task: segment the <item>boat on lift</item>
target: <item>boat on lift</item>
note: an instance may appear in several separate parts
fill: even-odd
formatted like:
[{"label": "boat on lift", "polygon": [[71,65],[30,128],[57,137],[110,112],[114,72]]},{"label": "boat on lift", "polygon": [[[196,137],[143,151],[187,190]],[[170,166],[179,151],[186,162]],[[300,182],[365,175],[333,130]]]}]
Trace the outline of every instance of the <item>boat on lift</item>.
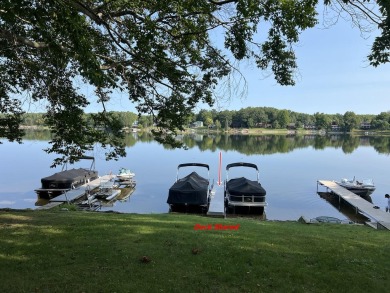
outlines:
[{"label": "boat on lift", "polygon": [[124,181],[132,179],[135,175],[136,174],[129,169],[124,168],[120,168],[118,175],[115,176],[121,181]]},{"label": "boat on lift", "polygon": [[[239,162],[228,164],[226,167],[227,174],[224,186],[225,192],[225,203],[226,207],[234,207],[238,206],[245,207],[262,207],[266,206],[266,191],[261,185],[259,181],[259,171],[257,165],[250,163]],[[257,172],[257,180],[251,180],[245,177],[240,177],[229,179],[229,169],[234,167],[245,167],[254,168]]]},{"label": "boat on lift", "polygon": [[[170,206],[171,210],[179,209],[184,207],[187,208],[201,208],[202,210],[207,212],[209,206],[210,200],[210,192],[212,188],[210,185],[209,172],[209,165],[200,163],[186,163],[178,165],[177,171],[177,175],[175,183],[170,187],[167,202]],[[186,176],[179,179],[179,169],[185,167],[200,167],[208,169],[208,178],[202,177],[198,173],[194,171]]]},{"label": "boat on lift", "polygon": [[355,177],[354,178],[349,180],[349,179],[344,178],[339,181],[335,181],[337,184],[358,195],[362,197],[367,197],[371,195],[375,190],[376,188],[372,179],[364,179],[361,181],[356,180]]},{"label": "boat on lift", "polygon": [[63,164],[62,171],[56,173],[52,175],[41,179],[41,188],[35,189],[35,191],[39,198],[51,199],[64,193],[70,190],[75,189],[80,186],[98,178],[98,171],[94,170],[95,166],[95,158],[90,156],[84,156],[77,158],[80,160],[92,160],[90,168],[67,169],[67,164]]}]

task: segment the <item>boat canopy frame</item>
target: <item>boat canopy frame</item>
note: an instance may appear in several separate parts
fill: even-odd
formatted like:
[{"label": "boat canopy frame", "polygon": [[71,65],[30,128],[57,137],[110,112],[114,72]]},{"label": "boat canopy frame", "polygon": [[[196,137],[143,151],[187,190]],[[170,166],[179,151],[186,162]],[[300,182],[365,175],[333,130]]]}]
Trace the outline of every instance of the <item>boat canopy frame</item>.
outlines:
[{"label": "boat canopy frame", "polygon": [[177,170],[176,183],[179,179],[179,169],[185,167],[202,167],[207,168],[208,172],[208,179],[209,181],[210,177],[209,171],[210,169],[208,164],[200,163],[183,163],[178,165]]},{"label": "boat canopy frame", "polygon": [[[78,161],[83,160],[92,160],[91,166],[90,166],[89,170],[94,170],[95,168],[95,157],[91,156],[78,156],[80,157],[76,157],[77,162]],[[67,161],[63,164],[62,169],[62,171],[67,170],[67,163],[68,165]]]},{"label": "boat canopy frame", "polygon": [[256,169],[257,173],[257,180],[259,183],[259,170],[256,164],[250,163],[240,162],[236,162],[238,163],[231,163],[226,166],[226,183],[228,180],[228,172],[230,168],[237,167],[248,167]]}]

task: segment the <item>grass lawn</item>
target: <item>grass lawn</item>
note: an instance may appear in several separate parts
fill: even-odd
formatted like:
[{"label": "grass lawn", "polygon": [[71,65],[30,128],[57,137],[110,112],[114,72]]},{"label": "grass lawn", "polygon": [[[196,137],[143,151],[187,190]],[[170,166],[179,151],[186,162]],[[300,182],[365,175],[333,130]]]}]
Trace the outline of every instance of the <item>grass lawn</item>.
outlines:
[{"label": "grass lawn", "polygon": [[[145,215],[67,211],[11,211],[0,211],[0,292],[388,292],[390,273],[390,232],[383,230],[375,230],[366,226],[327,224],[306,225],[296,222],[273,222],[238,218],[222,219],[180,214],[163,214]],[[231,229],[217,230],[218,224],[231,225]],[[199,230],[200,226],[207,229]]]}]

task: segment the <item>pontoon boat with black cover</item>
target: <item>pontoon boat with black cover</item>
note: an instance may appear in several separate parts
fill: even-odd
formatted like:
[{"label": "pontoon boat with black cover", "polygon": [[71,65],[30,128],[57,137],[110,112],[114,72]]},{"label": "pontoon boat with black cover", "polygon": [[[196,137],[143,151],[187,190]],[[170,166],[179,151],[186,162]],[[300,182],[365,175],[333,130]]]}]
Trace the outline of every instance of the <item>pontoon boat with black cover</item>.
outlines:
[{"label": "pontoon boat with black cover", "polygon": [[176,182],[172,186],[169,191],[167,202],[170,206],[171,210],[182,207],[199,207],[204,209],[207,211],[209,205],[210,197],[210,192],[209,179],[204,178],[194,171],[186,176],[180,179],[178,177],[179,169],[183,167],[203,167],[207,168],[209,174],[209,165],[205,164],[197,163],[186,163],[178,165]]},{"label": "pontoon boat with black cover", "polygon": [[69,190],[74,189],[90,181],[98,178],[98,171],[93,170],[95,163],[94,157],[85,156],[78,158],[81,159],[92,160],[92,163],[90,169],[81,168],[77,169],[63,170],[67,167],[64,164],[62,171],[41,179],[42,187],[35,190],[39,198],[47,198],[49,199],[57,196]]},{"label": "pontoon boat with black cover", "polygon": [[[228,164],[226,168],[227,172],[225,183],[225,202],[228,207],[242,206],[255,207],[264,207],[266,204],[265,200],[266,194],[265,189],[261,185],[259,181],[259,173],[258,168],[255,164],[239,162],[240,163],[234,163]],[[248,167],[256,169],[257,173],[257,180],[250,180],[244,177],[235,178],[228,180],[228,170],[233,167]]]}]

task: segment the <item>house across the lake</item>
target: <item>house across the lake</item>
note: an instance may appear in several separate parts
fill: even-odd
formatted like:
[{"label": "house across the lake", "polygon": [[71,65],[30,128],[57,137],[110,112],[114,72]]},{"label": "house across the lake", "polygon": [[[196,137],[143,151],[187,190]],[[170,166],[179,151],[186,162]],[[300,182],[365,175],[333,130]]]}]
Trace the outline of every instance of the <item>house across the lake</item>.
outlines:
[{"label": "house across the lake", "polygon": [[306,124],[305,126],[304,124],[304,129],[307,130],[316,130],[317,129],[315,125],[311,124]]},{"label": "house across the lake", "polygon": [[340,124],[339,126],[336,122],[332,122],[331,125],[331,130],[334,131],[340,131],[341,129]]},{"label": "house across the lake", "polygon": [[203,121],[196,121],[192,123],[191,123],[190,127],[194,128],[203,127]]},{"label": "house across the lake", "polygon": [[286,128],[289,130],[295,130],[296,128],[296,124],[294,123],[289,123]]},{"label": "house across the lake", "polygon": [[371,123],[369,122],[363,122],[360,124],[360,128],[363,129],[370,129],[371,127]]}]

